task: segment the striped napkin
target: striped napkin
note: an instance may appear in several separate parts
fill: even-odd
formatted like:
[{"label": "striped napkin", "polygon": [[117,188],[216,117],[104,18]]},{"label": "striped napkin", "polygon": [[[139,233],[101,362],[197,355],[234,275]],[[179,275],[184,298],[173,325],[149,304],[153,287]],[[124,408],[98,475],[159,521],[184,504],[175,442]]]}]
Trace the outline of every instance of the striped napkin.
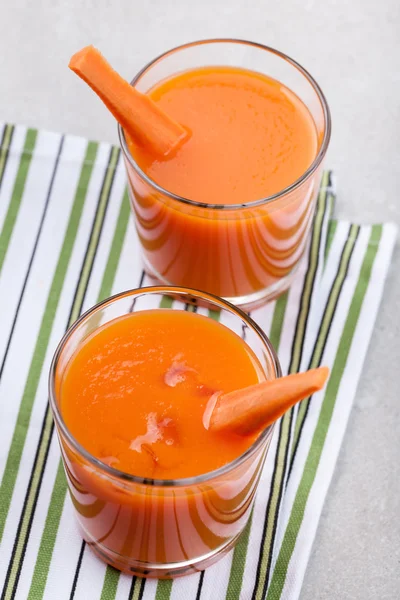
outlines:
[{"label": "striped napkin", "polygon": [[124,599],[147,600],[298,599],[324,499],[331,479],[382,294],[396,235],[394,225],[360,226],[332,219],[335,196],[330,173],[324,174],[309,248],[289,292],[251,315],[269,335],[279,355],[284,373],[324,364],[332,368],[327,388],[285,415],[277,425],[252,514],[242,539],[231,553],[206,571],[174,581],[145,580],[121,574],[97,560],[77,534],[47,399],[47,374],[54,349],[68,326],[87,308],[113,293],[148,284],[140,263],[140,249],[130,214],[123,163],[119,149],[103,143],[10,125],[0,125],[0,491],[0,589],[4,600]]}]

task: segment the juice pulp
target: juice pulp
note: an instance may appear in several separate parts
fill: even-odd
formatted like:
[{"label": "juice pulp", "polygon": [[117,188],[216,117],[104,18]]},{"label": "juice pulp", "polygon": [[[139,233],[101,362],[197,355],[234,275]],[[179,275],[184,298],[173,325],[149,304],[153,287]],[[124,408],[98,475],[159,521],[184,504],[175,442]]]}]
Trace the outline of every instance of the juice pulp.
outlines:
[{"label": "juice pulp", "polygon": [[303,176],[313,162],[319,149],[321,136],[306,105],[287,87],[265,75],[244,69],[222,66],[192,69],[173,76],[155,85],[148,93],[161,107],[190,131],[191,137],[173,156],[160,160],[128,139],[130,152],[143,172],[163,189],[200,204],[191,205],[172,198],[150,184],[126,161],[138,233],[141,241],[147,270],[160,282],[202,289],[233,300],[259,295],[272,286],[277,286],[290,275],[303,253],[310,228],[319,181],[319,171],[296,188],[275,200],[255,207],[248,204],[281,192]]},{"label": "juice pulp", "polygon": [[59,430],[61,447],[69,489],[83,537],[98,555],[116,568],[140,575],[161,577],[191,572],[207,565],[232,546],[248,520],[261,471],[270,440],[270,435],[249,455],[215,476],[200,480],[170,480],[205,474],[232,461],[248,449],[255,437],[210,433],[203,425],[204,410],[211,395],[216,391],[230,391],[265,379],[265,372],[247,344],[232,331],[210,318],[184,311],[157,309],[122,316],[100,327],[80,344],[68,362],[56,369],[56,392],[62,417],[69,431],[84,449],[107,465],[137,476],[135,482],[123,475],[108,473],[90,461]]},{"label": "juice pulp", "polygon": [[308,168],[316,156],[318,145],[318,136],[312,116],[301,100],[289,89],[277,81],[264,75],[239,68],[226,67],[197,68],[180,74],[156,85],[148,94],[165,111],[189,130],[191,137],[173,156],[163,160],[155,159],[150,152],[131,143],[130,149],[140,167],[154,181],[165,189],[184,198],[211,204],[242,204],[268,197],[281,191],[297,180]]},{"label": "juice pulp", "polygon": [[120,470],[141,477],[171,479],[196,476],[217,469],[243,453],[252,442],[253,438],[211,433],[203,426],[203,415],[208,401],[215,392],[227,392],[254,384],[264,378],[261,367],[246,344],[232,331],[210,318],[189,312],[159,309],[134,313],[115,320],[100,329],[84,342],[70,362],[62,381],[60,391],[61,409],[66,425],[80,444],[94,456]]}]

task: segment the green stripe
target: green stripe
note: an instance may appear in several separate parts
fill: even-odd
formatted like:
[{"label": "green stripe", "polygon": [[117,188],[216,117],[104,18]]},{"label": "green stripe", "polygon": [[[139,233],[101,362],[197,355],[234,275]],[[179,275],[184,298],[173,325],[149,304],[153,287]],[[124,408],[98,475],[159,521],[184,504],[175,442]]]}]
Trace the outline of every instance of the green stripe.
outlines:
[{"label": "green stripe", "polygon": [[167,309],[172,308],[173,301],[172,297],[168,296],[163,296],[160,303],[160,308],[162,308]]},{"label": "green stripe", "polygon": [[209,312],[209,315],[208,315],[210,318],[215,320],[218,321],[220,320],[220,311],[211,309],[207,312]]},{"label": "green stripe", "polygon": [[91,270],[93,264],[98,243],[107,207],[115,170],[120,152],[118,148],[113,147],[103,186],[100,201],[90,239],[88,251],[85,260],[78,285],[78,289],[71,314],[69,325],[71,325],[79,316]]},{"label": "green stripe", "polygon": [[127,190],[125,190],[122,201],[111,246],[100,289],[98,296],[98,303],[111,295],[114,281],[128,225],[130,214],[130,210],[129,199]]},{"label": "green stripe", "polygon": [[3,177],[8,155],[9,155],[11,141],[14,129],[13,125],[6,125],[0,150],[0,186]]},{"label": "green stripe", "polygon": [[[128,192],[125,189],[118,218],[106,267],[103,276],[98,297],[98,301],[105,299],[111,295],[116,272],[125,238],[130,216],[130,209]],[[119,571],[107,565],[102,591],[102,598],[109,600],[115,598],[119,577]],[[138,587],[140,591],[140,581]]]},{"label": "green stripe", "polygon": [[288,299],[288,292],[284,292],[277,300],[275,304],[271,327],[269,337],[270,341],[276,352],[278,352],[280,345],[281,336],[283,325]]},{"label": "green stripe", "polygon": [[232,560],[228,585],[226,595],[226,600],[239,600],[241,592],[249,539],[253,515],[253,508],[245,528],[234,549]]},{"label": "green stripe", "polygon": [[260,575],[256,590],[255,599],[260,600],[265,596],[263,592],[267,573],[268,563],[271,557],[270,554],[272,552],[273,538],[275,522],[279,507],[280,501],[280,492],[285,470],[285,459],[287,451],[287,447],[289,442],[290,426],[290,413],[286,413],[281,421],[281,425],[280,442],[277,450],[277,454],[275,470],[275,476],[273,479],[273,484],[269,500],[269,511],[267,515],[267,524],[264,537],[262,542],[260,572]]},{"label": "green stripe", "polygon": [[301,352],[302,346],[313,287],[315,275],[317,270],[318,262],[320,235],[322,229],[323,221],[327,208],[327,192],[326,187],[329,177],[328,171],[323,176],[322,186],[318,201],[318,207],[315,220],[314,231],[310,253],[310,263],[308,269],[302,294],[300,312],[298,317],[296,334],[293,347],[290,367],[289,372],[293,373],[297,372],[300,366],[301,358]]},{"label": "green stripe", "polygon": [[52,327],[75,240],[82,212],[88,185],[92,169],[92,163],[97,153],[97,145],[89,144],[80,177],[63,244],[59,257],[43,316],[38,336],[34,350],[12,440],[9,451],[3,477],[0,488],[0,504],[2,508],[0,512],[0,541],[2,537],[20,463],[22,453],[28,429],[33,405]]},{"label": "green stripe", "polygon": [[[62,511],[65,495],[65,473],[61,461],[58,466],[53,491],[51,499],[57,508],[46,520],[45,526],[48,532],[46,540],[46,547],[43,549],[43,535],[37,557],[32,581],[28,597],[29,600],[35,600],[42,598],[47,580],[48,570],[45,569],[45,561],[41,562],[44,566],[43,570],[38,570],[39,557],[43,554],[49,557],[49,563],[51,558],[52,550],[54,546],[62,513]],[[51,413],[46,413],[46,426],[48,426],[48,418],[51,423]]]},{"label": "green stripe", "polygon": [[[235,600],[239,599],[243,583],[243,578],[247,553],[250,533],[253,516],[252,510],[249,520],[243,533],[234,549],[230,572],[229,580],[226,595],[226,600]],[[284,318],[288,297],[288,291],[278,298],[275,304],[272,320],[269,339],[278,354]]]},{"label": "green stripe", "polygon": [[324,259],[326,264],[330,251],[333,239],[334,239],[337,227],[338,221],[336,220],[331,220],[329,223],[327,238],[327,240]]},{"label": "green stripe", "polygon": [[[342,253],[341,259],[338,271],[331,289],[328,301],[325,309],[309,366],[310,369],[318,367],[321,363],[322,355],[326,342],[332,320],[346,275],[360,228],[360,226],[352,225]],[[307,400],[300,403],[297,415],[296,420],[292,450],[292,458],[297,446],[300,433],[306,416],[308,405]]]},{"label": "green stripe", "polygon": [[102,590],[100,600],[110,600],[115,598],[117,591],[120,573],[120,572],[113,568],[107,565],[106,574],[104,581]]},{"label": "green stripe", "polygon": [[[268,508],[266,516],[266,528],[260,551],[259,570],[259,576],[256,586],[254,596],[256,600],[260,600],[263,598],[269,562],[271,558],[275,526],[280,503],[281,493],[286,467],[286,461],[291,427],[292,411],[288,411],[281,419],[279,440],[276,457],[276,463],[273,475]],[[303,288],[300,307],[294,336],[289,373],[297,372],[300,366],[303,343],[315,277],[317,271],[320,245],[320,238],[324,219],[330,207],[327,201],[327,192],[326,187],[329,177],[329,173],[325,171],[319,195],[310,250],[310,260]]]},{"label": "green stripe", "polygon": [[[36,563],[28,598],[34,600],[43,596],[44,591],[63,508],[67,487],[61,459],[58,466],[56,480],[54,484]],[[69,326],[78,318],[89,279],[98,244],[112,185],[116,165],[118,160],[119,152],[118,148],[113,148],[105,178],[103,184],[90,239],[73,304],[68,325]],[[46,418],[46,425],[51,431],[52,423],[51,413],[48,407]],[[42,474],[44,463],[38,461],[35,470]],[[103,277],[103,282],[105,277],[110,278],[108,271]],[[111,268],[113,264],[112,260],[107,262]],[[106,289],[106,285],[102,283],[101,288]]]},{"label": "green stripe", "polygon": [[276,600],[281,597],[286,578],[288,566],[292,556],[303,519],[308,498],[317,473],[321,455],[329,428],[339,388],[348,358],[363,302],[369,283],[374,262],[377,252],[382,233],[382,226],[376,225],[372,229],[368,247],[363,262],[358,282],[354,293],[341,337],[319,417],[296,496],[268,591],[267,600]]},{"label": "green stripe", "polygon": [[27,131],[23,150],[21,154],[19,166],[15,181],[11,198],[0,235],[0,273],[1,273],[4,261],[20,207],[27,177],[32,159],[33,151],[36,143],[37,135],[37,131],[29,128]]},{"label": "green stripe", "polygon": [[173,582],[173,580],[160,579],[158,582],[157,587],[155,598],[155,600],[169,600],[171,594]]}]

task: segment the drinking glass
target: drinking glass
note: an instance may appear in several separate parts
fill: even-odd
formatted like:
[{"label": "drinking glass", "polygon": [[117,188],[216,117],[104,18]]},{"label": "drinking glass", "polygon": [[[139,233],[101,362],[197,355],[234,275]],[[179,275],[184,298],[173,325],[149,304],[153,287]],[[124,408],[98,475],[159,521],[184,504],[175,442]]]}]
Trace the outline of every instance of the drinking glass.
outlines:
[{"label": "drinking glass", "polygon": [[55,421],[68,486],[78,524],[83,538],[100,558],[118,569],[141,576],[170,578],[203,569],[226,553],[237,541],[249,518],[261,472],[272,436],[273,426],[267,427],[244,453],[231,462],[213,471],[189,478],[170,480],[159,480],[140,477],[123,472],[104,463],[88,452],[74,437],[65,424],[60,406],[60,393],[65,370],[73,355],[87,337],[112,320],[135,311],[169,308],[175,310],[196,310],[211,318],[218,318],[226,326],[245,337],[245,342],[257,359],[266,378],[272,379],[281,376],[279,362],[269,340],[260,328],[241,310],[209,294],[183,288],[154,287],[134,290],[119,294],[91,308],[67,331],[56,350],[50,370],[49,384],[50,402]]},{"label": "drinking glass", "polygon": [[307,245],[322,172],[322,164],[330,141],[331,123],[329,109],[321,89],[309,73],[295,61],[284,54],[269,47],[247,41],[228,39],[212,39],[187,44],[169,51],[150,62],[133,78],[132,85],[143,93],[161,81],[183,71],[199,67],[222,66],[239,67],[264,74],[281,82],[299,97],[308,109],[314,121],[318,137],[318,149],[314,160],[307,170],[293,183],[272,196],[238,204],[207,204],[192,198],[184,198],[159,185],[143,172],[130,152],[123,130],[119,126],[119,136],[127,171],[130,195],[137,231],[141,245],[145,269],[155,283],[184,286],[204,290],[222,297],[243,308],[250,310],[279,295],[288,288]]}]

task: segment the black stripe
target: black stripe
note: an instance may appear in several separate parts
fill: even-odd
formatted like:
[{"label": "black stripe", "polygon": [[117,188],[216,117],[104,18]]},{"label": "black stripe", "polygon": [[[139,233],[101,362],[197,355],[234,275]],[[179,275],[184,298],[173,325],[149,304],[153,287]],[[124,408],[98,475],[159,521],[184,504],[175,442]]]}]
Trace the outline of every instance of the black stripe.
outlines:
[{"label": "black stripe", "polygon": [[328,195],[333,196],[335,195],[332,192],[333,183],[332,178],[332,171],[328,171],[328,185],[327,183],[328,191]]},{"label": "black stripe", "polygon": [[[256,599],[255,598],[261,573],[261,569],[263,554],[263,540],[265,539],[266,531],[268,523],[270,510],[271,509],[272,493],[270,493],[266,509],[266,517],[264,520],[263,533],[262,531],[260,554],[257,566],[256,576],[252,594],[252,600]],[[279,426],[280,427],[276,450],[273,473],[270,489],[272,490],[275,479],[277,468],[278,458],[279,452],[278,452],[281,441],[282,433],[282,420]]]},{"label": "black stripe", "polygon": [[[309,298],[308,309],[306,313],[306,318],[304,324],[304,330],[300,345],[299,358],[299,366],[300,366],[303,354],[305,335],[308,323],[312,296],[314,288],[315,280],[318,271],[319,261],[319,251],[317,257],[316,267],[311,279],[311,292]],[[327,193],[326,186],[323,191],[324,195],[323,206],[321,209],[323,214],[322,221],[318,236],[317,248],[320,248],[323,227],[323,223],[326,210],[328,193]],[[313,227],[312,232],[309,253],[308,265],[310,265],[315,235],[315,227]],[[296,334],[293,338],[291,353],[291,364],[289,370],[289,374],[293,367],[294,350],[296,343]],[[298,316],[298,319],[302,311],[305,300],[304,294],[302,294]],[[296,327],[296,331],[298,326],[298,320],[297,318]],[[316,221],[318,215],[316,213],[315,219]]]},{"label": "black stripe", "polygon": [[[78,560],[75,571],[74,580],[75,581],[76,580],[77,581],[79,577],[82,560]],[[145,274],[142,270],[140,281],[138,287],[141,287],[142,285]],[[86,544],[83,540],[81,552],[83,553],[85,549]],[[131,313],[133,309],[136,299],[136,297],[133,301],[130,311]],[[109,197],[111,194],[111,192],[113,180],[112,180],[110,188],[110,190]],[[109,159],[110,160],[111,158],[111,153]],[[71,312],[71,314],[73,309],[72,307]],[[107,173],[106,171],[105,175],[105,177]],[[102,189],[104,185],[104,181],[103,184]],[[81,269],[81,273],[82,271],[84,269]],[[113,174],[113,178],[114,180],[114,176]],[[100,241],[100,237],[99,235],[99,239]],[[100,196],[101,198],[101,193]],[[108,200],[107,203],[108,205]],[[97,215],[97,210],[96,213]]]},{"label": "black stripe", "polygon": [[[262,539],[255,581],[252,594],[252,600],[255,600],[258,588],[261,572],[262,563],[264,555],[264,540],[270,516],[272,493],[271,493],[268,500],[266,511],[266,516],[264,522]],[[274,546],[279,513],[279,509],[281,502],[284,488],[285,476],[287,469],[288,456],[290,444],[286,444],[283,465],[283,476],[278,490],[277,509],[274,518],[271,539],[271,550]],[[294,355],[300,316],[306,300],[303,293],[297,314],[296,324],[291,349],[291,359],[289,369],[289,374],[293,367]],[[273,473],[271,481],[270,491],[274,490],[277,474],[277,469],[278,459],[282,438],[282,429],[283,421],[281,421],[277,446]],[[315,214],[308,255],[308,265],[310,265],[316,232],[315,225],[317,214]],[[263,588],[263,594],[265,594],[269,581],[272,557],[272,552],[270,552],[268,558],[265,580]],[[300,347],[299,364],[300,364],[303,351],[305,334],[307,328],[308,318],[308,310],[307,313]],[[316,274],[318,270],[319,260],[319,252],[318,252],[315,270],[312,276],[311,289],[309,300],[310,306]],[[317,201],[317,211],[321,210],[323,214],[322,219],[326,210],[326,204],[327,194],[324,190],[324,198],[322,207],[319,206],[320,200]],[[293,421],[293,409],[290,410],[289,417],[289,441],[290,439]],[[323,220],[318,235],[318,246],[320,245],[323,226]],[[307,273],[303,283],[303,292],[307,278]],[[319,197],[321,197],[321,189]]]},{"label": "black stripe", "polygon": [[[14,599],[18,585],[28,542],[29,542],[30,532],[41,487],[42,480],[46,469],[48,455],[53,436],[54,428],[54,423],[52,422],[51,428],[39,481],[31,515],[27,529],[27,533],[21,555],[11,598]],[[49,404],[47,403],[38,444],[33,465],[31,471],[31,476],[25,497],[24,506],[21,515],[16,537],[14,543],[13,551],[10,559],[7,577],[3,590],[3,596],[7,587],[9,576],[15,558],[15,554],[18,543],[26,505],[28,499],[39,454],[41,447],[41,441],[44,435],[46,422],[49,416],[50,408]],[[97,214],[100,208],[101,199],[107,171],[106,171],[101,190],[98,197],[97,207],[93,218],[91,231],[88,239],[80,273],[76,283],[74,295],[66,327],[68,329],[70,322],[80,283],[80,279],[86,259],[88,254]],[[100,229],[97,246],[93,255],[92,263],[82,298],[82,305],[85,298],[99,241],[101,236],[101,229]],[[112,188],[113,179],[112,179],[108,196],[106,202],[106,209],[104,213],[103,221],[104,221]],[[111,158],[110,152],[109,163]]]},{"label": "black stripe", "polygon": [[[78,280],[77,291],[79,287],[79,283],[83,273],[86,263],[86,259],[90,244],[96,224],[96,220],[100,207],[100,203],[107,177],[113,153],[113,148],[111,148],[108,159],[107,167],[105,170],[97,207],[89,237],[89,243],[85,254],[85,258],[81,266]],[[89,281],[91,276],[96,255],[98,244],[100,241],[104,224],[107,214],[108,207],[119,159],[120,159],[120,154],[112,173],[108,195],[106,201],[106,205],[103,217],[102,219],[98,236],[98,242],[91,262],[87,281]],[[76,307],[74,306],[75,302],[72,302],[67,329],[68,328]],[[87,288],[85,288],[85,292],[82,296],[82,300],[79,307],[79,313],[81,312],[85,297]]]},{"label": "black stripe", "polygon": [[[339,289],[338,295],[335,302],[331,318],[329,322],[327,333],[321,351],[321,359],[323,356],[336,312],[337,307],[344,285],[346,281],[351,261],[360,232],[360,228],[358,228],[354,240],[354,244],[349,256],[342,283]],[[286,485],[290,477],[295,460],[299,444],[312,398],[312,395],[306,402],[306,409],[301,423],[298,437],[291,458]],[[341,257],[336,275],[331,287],[326,306],[324,312],[325,312],[335,284],[339,275],[343,262],[343,257],[348,245],[351,241],[348,239],[342,250]],[[316,340],[318,340],[322,325],[322,320],[321,323]],[[312,359],[311,358],[308,368],[311,368]],[[318,366],[320,366],[320,361],[318,361]]]},{"label": "black stripe", "polygon": [[[4,600],[7,588],[18,543],[23,521],[23,516],[25,512],[33,477],[34,469],[32,469],[27,492],[25,496],[24,502],[19,522],[9,563],[2,593],[1,600]],[[21,566],[24,560],[26,549],[26,543],[22,550],[20,562],[20,566],[17,573],[11,598],[13,600],[15,596],[20,576]],[[41,433],[35,456],[34,465],[36,464],[40,449],[40,445],[44,432],[44,421],[43,423]],[[28,531],[30,531],[38,497],[38,494],[34,500],[32,513],[28,525]],[[41,472],[39,483],[39,490],[42,480],[44,471]],[[46,448],[45,460],[46,462],[50,446]]]},{"label": "black stripe", "polygon": [[191,307],[194,309],[190,312],[196,313],[197,311],[197,305],[189,303],[185,303],[185,306],[184,311],[189,312],[189,308]]},{"label": "black stripe", "polygon": [[56,173],[59,163],[64,141],[64,136],[62,136],[58,150],[56,159],[49,186],[44,207],[36,237],[22,288],[19,298],[14,316],[3,359],[0,369],[0,381],[3,374],[4,369],[11,343],[15,328],[21,305],[36,253],[43,226],[47,212],[51,196]]},{"label": "black stripe", "polygon": [[[109,153],[107,167],[105,170],[102,184],[98,199],[97,208],[92,222],[92,226],[88,240],[87,248],[85,253],[85,257],[82,263],[73,301],[71,307],[68,319],[67,330],[71,322],[76,309],[75,304],[75,299],[79,289],[80,282],[86,262],[86,259],[96,223],[96,219],[100,208],[101,199],[108,174],[113,153],[113,148],[111,148]],[[106,216],[115,176],[120,156],[119,156],[112,174],[109,190],[106,202],[106,206],[101,224],[96,247],[91,263],[85,288],[78,311],[80,314],[85,300],[88,284],[90,280],[98,246],[100,241],[104,223]],[[75,586],[79,578],[82,560],[86,545],[85,541],[83,541],[78,561],[76,567],[74,577]],[[49,405],[47,410],[50,410]]]},{"label": "black stripe", "polygon": [[[287,443],[284,456],[282,477],[278,492],[277,505],[277,509],[275,513],[271,537],[271,551],[274,548],[280,508],[285,487],[289,458],[289,453],[290,443]],[[308,307],[304,324],[303,334],[301,338],[300,351],[298,361],[300,366],[302,357],[309,316],[309,310],[311,303],[314,289],[315,279],[318,271],[320,255],[319,250],[316,255],[316,263],[311,282],[311,290],[309,298]],[[317,247],[320,248],[323,228],[323,223],[327,206],[327,192],[325,187],[323,193],[324,193],[322,207],[318,209],[322,211],[322,220],[318,235]],[[272,559],[272,552],[269,552],[265,578],[263,589],[263,596],[265,596],[269,582]],[[294,420],[295,410],[292,408],[289,413],[288,436],[288,442],[290,442]],[[295,334],[292,342],[291,355],[291,361],[289,369],[289,374],[293,368],[296,333]],[[310,265],[315,234],[315,227],[313,227],[310,246],[308,264]],[[298,330],[299,320],[305,299],[303,294],[297,319],[295,333]],[[276,468],[274,468],[273,483],[272,490],[274,485],[276,476]],[[261,551],[260,559],[260,563],[262,562],[263,554]],[[280,430],[280,437],[281,439],[282,430]],[[278,447],[278,451],[280,447],[280,439]],[[303,286],[306,282],[307,274]],[[257,590],[258,582],[255,590]]]},{"label": "black stripe", "polygon": [[4,142],[8,127],[8,124],[5,124],[4,127],[0,143],[0,152],[3,148],[3,146]]},{"label": "black stripe", "polygon": [[[287,483],[293,463],[293,455],[287,471],[286,478],[285,475],[287,460],[289,445],[288,445],[286,450],[285,463],[284,477],[282,483],[286,489]],[[344,281],[347,274],[350,262],[358,236],[359,232],[359,228],[358,228],[354,243],[345,272]],[[266,594],[269,582],[270,568],[268,568],[267,575],[264,583],[263,590],[263,597]],[[294,415],[297,414],[294,409],[291,409],[290,414],[290,428],[291,430]],[[308,412],[309,404],[308,400],[307,409],[304,418],[301,425],[300,433],[298,439],[299,440],[301,436],[301,432]],[[275,540],[276,530],[276,525],[275,523],[272,539],[272,548]],[[334,307],[334,314],[337,308],[338,298]],[[332,323],[332,318],[329,324],[328,333],[329,333]],[[323,349],[321,355],[322,356],[326,343],[327,337],[324,342]],[[329,195],[326,191],[325,200],[327,200]],[[321,322],[317,338],[318,338],[322,324]],[[343,258],[344,248],[342,252],[342,256]],[[341,293],[342,287],[341,285],[340,291]],[[331,180],[329,176],[329,183]],[[296,451],[298,444],[296,444]],[[348,243],[344,246],[347,247]],[[339,267],[338,274],[340,270]],[[340,292],[338,296],[339,298]],[[304,344],[304,337],[303,342]]]},{"label": "black stripe", "polygon": [[83,558],[85,543],[86,542],[82,541],[81,547],[78,559],[77,565],[73,582],[70,595],[70,600],[73,600],[75,594],[77,583],[81,565]]},{"label": "black stripe", "polygon": [[196,600],[200,600],[203,584],[204,577],[205,571],[201,571],[199,580],[197,592],[196,596]]},{"label": "black stripe", "polygon": [[[281,420],[280,425],[273,471],[270,488],[271,492],[269,496],[265,514],[261,546],[259,558],[257,566],[256,576],[252,594],[252,600],[255,600],[261,574],[261,570],[264,553],[264,546],[263,542],[265,538],[267,527],[269,523],[272,497],[272,492],[274,488],[277,475],[277,471],[279,452],[282,441],[282,434],[283,420]],[[278,508],[275,515],[271,539],[271,547],[272,549],[276,533],[277,519],[279,508]],[[266,585],[268,583],[272,557],[272,552],[269,552],[265,581]],[[279,507],[282,498],[283,486],[284,477],[283,477],[279,488],[277,506]],[[284,474],[286,470],[286,464],[288,453],[289,444],[287,444],[284,459]],[[293,418],[293,414],[291,410],[290,414],[289,433],[291,429]],[[295,331],[297,331],[298,323],[300,316],[300,308],[298,314]],[[294,343],[292,346],[292,357],[291,364],[293,359]],[[304,328],[303,337],[305,330]]]},{"label": "black stripe", "polygon": [[[145,272],[146,271],[142,270],[141,275],[138,286],[138,288],[141,288],[143,285],[144,280],[145,276]],[[132,304],[129,312],[133,312],[136,303],[137,297],[135,297],[132,302]]]},{"label": "black stripe", "polygon": [[[10,150],[14,133],[15,129],[16,128],[12,125],[8,126],[11,127],[11,132],[10,139],[8,147],[4,150],[5,155],[5,157],[2,174],[1,172],[0,175],[0,191],[4,175],[6,170],[8,158],[10,153]],[[0,151],[2,151],[3,149],[3,145],[7,131],[7,126],[6,124],[3,134],[0,146]]]},{"label": "black stripe", "polygon": [[[242,323],[242,334],[241,336],[244,341],[246,341],[247,325],[244,323]],[[251,318],[251,314],[250,312],[246,312],[247,316],[250,318]]]},{"label": "black stripe", "polygon": [[146,578],[142,578],[140,590],[138,600],[142,600],[144,593],[145,586],[146,582]]},{"label": "black stripe", "polygon": [[[277,505],[277,509],[275,513],[273,526],[271,538],[271,547],[272,551],[269,553],[267,566],[265,579],[263,588],[263,592],[262,597],[265,597],[267,589],[269,582],[270,573],[272,562],[272,557],[276,534],[282,498],[285,487],[285,475],[287,468],[290,444],[289,442],[286,447],[284,458],[283,475],[279,489]],[[294,411],[291,409],[289,416],[289,440],[290,438],[290,433],[292,428]]]},{"label": "black stripe", "polygon": [[[201,571],[196,595],[196,600],[200,600],[202,589],[205,571]],[[241,336],[244,341],[246,337],[246,327],[243,323],[242,325],[241,332]],[[247,316],[251,318],[251,312],[246,312]],[[179,529],[178,531],[179,539],[181,545],[182,547],[181,539],[180,541]],[[195,306],[195,312],[197,312],[197,306]],[[188,306],[187,304],[185,309],[186,311],[189,305]],[[208,513],[207,507],[205,507]]]},{"label": "black stripe", "polygon": [[137,578],[138,577],[134,576],[133,575],[130,588],[128,596],[128,600],[132,600],[134,591],[135,585]]}]

